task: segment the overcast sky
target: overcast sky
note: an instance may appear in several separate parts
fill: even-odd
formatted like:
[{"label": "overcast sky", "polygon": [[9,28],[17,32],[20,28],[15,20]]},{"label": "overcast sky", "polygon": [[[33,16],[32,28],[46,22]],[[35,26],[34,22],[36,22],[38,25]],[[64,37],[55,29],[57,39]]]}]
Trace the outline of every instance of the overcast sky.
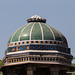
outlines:
[{"label": "overcast sky", "polygon": [[[29,18],[34,15],[38,15],[42,17],[42,18],[46,18],[47,20],[47,24],[51,25],[52,26],[60,31],[64,34],[68,41],[69,47],[71,48],[71,52],[74,57],[75,55],[75,0],[0,0],[0,58],[1,60],[4,56],[4,53],[7,48],[7,43],[9,38],[14,31],[18,28],[25,24],[27,24],[26,19]],[[72,62],[75,63],[75,61]]]}]

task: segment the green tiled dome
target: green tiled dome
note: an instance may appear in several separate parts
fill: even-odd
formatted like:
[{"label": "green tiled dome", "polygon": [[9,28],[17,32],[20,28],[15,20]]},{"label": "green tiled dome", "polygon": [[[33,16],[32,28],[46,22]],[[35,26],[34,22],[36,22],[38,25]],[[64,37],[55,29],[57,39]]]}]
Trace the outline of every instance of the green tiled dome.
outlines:
[{"label": "green tiled dome", "polygon": [[28,23],[28,24],[25,25],[16,30],[11,36],[8,42],[8,43],[21,41],[32,40],[50,40],[57,41],[61,41],[65,44],[67,44],[67,41],[63,34],[59,32],[59,31],[49,25],[46,24],[46,19],[44,19],[36,15],[34,16],[33,16],[29,19],[27,19]]}]

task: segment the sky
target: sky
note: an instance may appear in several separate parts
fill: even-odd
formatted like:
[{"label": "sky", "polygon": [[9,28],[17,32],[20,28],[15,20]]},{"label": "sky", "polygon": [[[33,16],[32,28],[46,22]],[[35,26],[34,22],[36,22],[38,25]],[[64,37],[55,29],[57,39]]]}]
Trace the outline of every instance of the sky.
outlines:
[{"label": "sky", "polygon": [[[47,24],[48,24],[52,26],[64,34],[68,42],[69,48],[71,48],[71,53],[74,57],[75,55],[75,0],[0,0],[0,59],[2,59],[4,57],[5,53],[4,53],[7,48],[7,43],[9,38],[16,29],[17,29],[23,25],[27,24],[26,18],[27,19],[34,15],[38,15],[42,17],[43,18],[47,19]],[[72,62],[75,63],[75,60]]]}]

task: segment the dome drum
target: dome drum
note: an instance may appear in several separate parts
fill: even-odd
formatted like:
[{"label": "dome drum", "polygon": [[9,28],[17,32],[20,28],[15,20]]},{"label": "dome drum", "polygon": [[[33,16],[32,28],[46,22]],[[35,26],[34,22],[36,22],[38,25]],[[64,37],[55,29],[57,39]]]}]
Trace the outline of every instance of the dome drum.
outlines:
[{"label": "dome drum", "polygon": [[[21,51],[30,50],[56,50],[62,52],[69,53],[70,55],[70,48],[66,47],[63,46],[62,42],[54,41],[24,41],[26,42],[22,41],[24,42],[19,42],[15,43],[17,42],[9,44],[8,49],[7,47],[6,53],[11,52]],[[16,51],[16,49],[17,49],[17,50]]]}]

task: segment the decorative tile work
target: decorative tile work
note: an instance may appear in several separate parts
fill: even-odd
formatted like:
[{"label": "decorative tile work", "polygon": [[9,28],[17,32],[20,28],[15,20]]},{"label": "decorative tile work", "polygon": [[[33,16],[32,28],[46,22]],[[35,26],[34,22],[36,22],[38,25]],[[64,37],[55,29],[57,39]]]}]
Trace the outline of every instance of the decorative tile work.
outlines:
[{"label": "decorative tile work", "polygon": [[9,47],[7,50],[7,52],[13,52],[17,51],[30,50],[56,50],[62,52],[69,53],[70,55],[70,48],[66,48],[61,46],[55,45],[21,45],[19,46]]},{"label": "decorative tile work", "polygon": [[[66,59],[56,58],[54,58],[50,57],[52,58],[44,57],[28,57],[30,58],[26,57],[21,58],[9,59],[6,61],[9,63],[22,62],[27,61],[37,61],[42,62],[40,61],[45,62],[59,62],[69,64],[71,64],[71,61]],[[30,60],[28,60],[28,59],[29,59]]]},{"label": "decorative tile work", "polygon": [[24,44],[24,42],[21,43]]},{"label": "decorative tile work", "polygon": [[53,44],[62,45],[62,42],[54,41],[23,41],[25,42],[20,42],[10,43],[9,42],[8,47],[13,46],[19,45],[30,44],[34,44],[32,43],[36,44],[34,43],[40,44],[38,43],[42,44],[40,43],[45,44]]}]

